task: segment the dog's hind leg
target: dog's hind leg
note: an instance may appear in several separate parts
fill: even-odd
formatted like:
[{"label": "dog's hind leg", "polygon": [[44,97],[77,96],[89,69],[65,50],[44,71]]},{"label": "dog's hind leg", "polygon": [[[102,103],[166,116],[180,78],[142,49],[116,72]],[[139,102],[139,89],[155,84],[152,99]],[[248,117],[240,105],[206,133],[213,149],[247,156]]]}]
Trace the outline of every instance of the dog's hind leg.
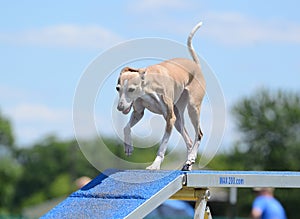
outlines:
[{"label": "dog's hind leg", "polygon": [[174,106],[174,112],[176,117],[175,126],[178,132],[180,133],[184,140],[188,151],[191,150],[193,142],[192,141],[185,127],[184,116],[184,112],[187,104],[188,96],[187,91],[185,90],[177,102]]},{"label": "dog's hind leg", "polygon": [[182,169],[183,170],[188,171],[192,169],[192,165],[194,164],[197,157],[197,154],[201,139],[203,135],[203,134],[200,128],[200,123],[199,119],[200,113],[200,107],[199,107],[188,105],[188,110],[189,116],[194,128],[195,132],[195,139],[193,145],[189,151],[188,149],[188,154],[186,163],[185,164]]},{"label": "dog's hind leg", "polygon": [[187,105],[189,117],[194,128],[195,133],[195,137],[194,142],[192,147],[188,152],[187,160],[185,166],[184,164],[183,170],[190,170],[192,169],[192,165],[194,164],[197,157],[197,154],[200,142],[203,135],[203,134],[200,127],[200,112],[201,104],[203,97],[203,96],[200,89],[198,89],[199,93],[196,93],[199,95],[189,95],[188,105]]},{"label": "dog's hind leg", "polygon": [[193,143],[184,125],[184,117],[183,113],[178,110],[176,106],[174,106],[174,110],[176,118],[175,125],[176,128],[179,133],[180,133],[184,140],[188,151],[191,150]]}]

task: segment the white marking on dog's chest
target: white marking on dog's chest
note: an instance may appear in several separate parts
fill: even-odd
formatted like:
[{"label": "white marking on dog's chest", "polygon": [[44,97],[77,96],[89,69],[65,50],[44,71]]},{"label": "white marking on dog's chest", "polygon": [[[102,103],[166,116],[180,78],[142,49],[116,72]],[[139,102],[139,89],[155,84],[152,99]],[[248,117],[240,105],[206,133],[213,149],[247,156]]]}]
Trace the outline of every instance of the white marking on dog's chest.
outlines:
[{"label": "white marking on dog's chest", "polygon": [[165,115],[166,113],[166,108],[164,103],[160,97],[156,94],[148,94],[141,97],[143,106],[153,113]]}]

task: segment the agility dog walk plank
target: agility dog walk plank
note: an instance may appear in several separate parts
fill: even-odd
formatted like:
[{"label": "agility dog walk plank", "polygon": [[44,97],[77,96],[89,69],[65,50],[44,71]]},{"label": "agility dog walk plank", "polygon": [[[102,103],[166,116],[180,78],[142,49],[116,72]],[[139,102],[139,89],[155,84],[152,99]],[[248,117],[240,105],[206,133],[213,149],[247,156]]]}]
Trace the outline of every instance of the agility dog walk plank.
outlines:
[{"label": "agility dog walk plank", "polygon": [[186,187],[202,188],[223,187],[234,187],[244,188],[263,187],[286,188],[300,188],[300,172],[286,171],[223,171],[195,170],[187,173],[187,180]]},{"label": "agility dog walk plank", "polygon": [[125,218],[129,219],[142,218],[148,214],[169,198],[185,200],[193,200],[198,201],[201,208],[195,208],[195,216],[199,215],[201,211],[201,217],[195,218],[203,218],[206,204],[209,194],[208,188],[217,187],[241,187],[245,188],[262,187],[287,188],[300,188],[300,172],[274,171],[211,171],[205,170],[197,171],[165,171],[161,170],[157,171],[141,170],[118,170],[112,169],[105,171],[81,189],[73,193],[64,201],[58,205],[41,218],[43,219],[66,218]]},{"label": "agility dog walk plank", "polygon": [[107,170],[81,189],[73,193],[69,197],[46,214],[42,218],[46,219],[53,218],[140,218],[144,217],[179,190],[182,188],[182,182],[183,176],[181,171],[157,171],[135,170]]}]

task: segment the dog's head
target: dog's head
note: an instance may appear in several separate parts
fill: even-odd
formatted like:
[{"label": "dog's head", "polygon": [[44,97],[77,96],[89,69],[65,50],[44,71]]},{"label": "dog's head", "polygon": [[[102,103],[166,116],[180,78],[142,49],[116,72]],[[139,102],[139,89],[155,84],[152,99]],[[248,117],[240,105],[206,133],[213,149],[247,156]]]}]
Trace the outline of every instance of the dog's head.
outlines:
[{"label": "dog's head", "polygon": [[128,67],[126,67],[121,71],[116,88],[119,94],[119,99],[117,108],[118,110],[123,112],[123,114],[128,114],[130,111],[135,100],[142,95],[143,91],[142,86],[143,83],[145,70],[143,69],[136,69]]}]

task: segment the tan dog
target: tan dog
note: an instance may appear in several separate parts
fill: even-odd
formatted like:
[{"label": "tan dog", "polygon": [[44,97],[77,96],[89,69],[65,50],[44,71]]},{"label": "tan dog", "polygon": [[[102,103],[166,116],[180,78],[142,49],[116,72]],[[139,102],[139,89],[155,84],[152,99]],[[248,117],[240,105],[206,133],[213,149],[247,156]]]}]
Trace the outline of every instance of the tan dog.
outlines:
[{"label": "tan dog", "polygon": [[[186,163],[181,170],[191,170],[192,166],[195,162],[200,141],[203,135],[201,130],[199,121],[201,104],[205,91],[205,81],[200,68],[200,63],[198,57],[191,44],[192,39],[195,33],[201,26],[202,21],[194,27],[189,36],[187,43],[191,55],[193,60],[182,58],[171,59],[149,67],[137,69],[126,67],[121,71],[116,88],[119,93],[119,99],[117,109],[127,115],[133,106],[133,112],[128,123],[124,129],[124,135],[125,153],[130,156],[133,150],[131,134],[131,129],[143,116],[145,108],[154,113],[163,115],[166,121],[166,128],[156,157],[153,163],[146,169],[159,169],[164,157],[167,147],[167,143],[171,134],[172,129],[174,125],[185,141],[188,153]],[[189,116],[195,131],[195,138],[193,143],[189,136],[184,125],[184,111],[187,107]]]}]

